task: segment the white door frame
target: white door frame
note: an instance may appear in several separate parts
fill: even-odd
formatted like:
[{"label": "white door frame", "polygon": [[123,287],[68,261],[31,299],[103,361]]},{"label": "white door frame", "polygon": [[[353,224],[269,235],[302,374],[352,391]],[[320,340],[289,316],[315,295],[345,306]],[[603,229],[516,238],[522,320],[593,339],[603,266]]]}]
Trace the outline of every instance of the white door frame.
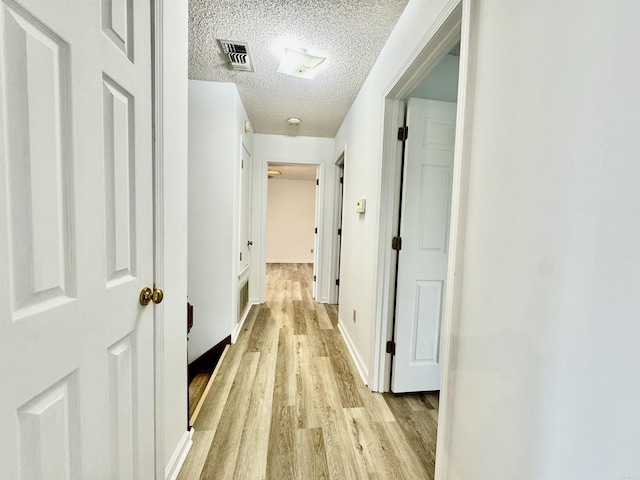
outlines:
[{"label": "white door frame", "polygon": [[449,390],[451,363],[456,358],[453,350],[452,337],[460,311],[463,263],[463,254],[467,207],[469,162],[469,140],[472,100],[472,68],[474,57],[475,35],[473,11],[474,6],[472,0],[452,0],[424,36],[419,46],[383,92],[384,124],[380,221],[378,248],[377,294],[373,352],[373,369],[371,377],[371,390],[380,392],[389,390],[391,357],[386,352],[386,342],[392,338],[394,308],[395,276],[397,256],[391,247],[391,240],[398,228],[400,201],[400,169],[402,157],[402,145],[397,139],[397,129],[405,123],[405,99],[459,40],[460,42],[460,63],[451,211],[448,266],[443,331],[444,338],[442,383],[438,424],[435,479],[443,478],[441,470],[448,446],[446,442],[449,426],[447,419],[451,412]]},{"label": "white door frame", "polygon": [[[154,143],[153,148],[153,196],[154,282],[163,289],[164,269],[164,227],[163,166],[164,162],[163,153],[163,127],[164,123],[162,87],[163,83],[163,0],[154,0],[151,7],[152,31],[152,110],[152,123]],[[164,385],[163,381],[164,363],[164,304],[154,306],[154,341],[155,351],[154,355],[155,421],[155,478],[164,478],[165,461],[164,456]]]}]

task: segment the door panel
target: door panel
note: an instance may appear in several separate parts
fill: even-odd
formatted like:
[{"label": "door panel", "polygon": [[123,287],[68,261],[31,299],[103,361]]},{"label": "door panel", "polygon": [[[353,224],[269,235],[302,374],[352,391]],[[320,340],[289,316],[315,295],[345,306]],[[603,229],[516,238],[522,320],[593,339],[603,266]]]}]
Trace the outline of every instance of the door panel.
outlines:
[{"label": "door panel", "polygon": [[393,363],[391,388],[393,392],[440,390],[441,369],[442,323],[444,315],[444,299],[447,270],[449,230],[456,103],[411,98],[408,103],[407,122],[410,131],[405,146],[404,181],[401,218],[402,249],[399,253],[395,330],[396,352]]},{"label": "door panel", "polygon": [[0,0],[0,271],[8,273],[0,275],[0,385],[12,387],[0,390],[0,461],[3,478],[145,479],[154,477],[153,307],[142,308],[137,301],[141,288],[153,285],[150,26],[149,3],[118,0],[90,1]]}]

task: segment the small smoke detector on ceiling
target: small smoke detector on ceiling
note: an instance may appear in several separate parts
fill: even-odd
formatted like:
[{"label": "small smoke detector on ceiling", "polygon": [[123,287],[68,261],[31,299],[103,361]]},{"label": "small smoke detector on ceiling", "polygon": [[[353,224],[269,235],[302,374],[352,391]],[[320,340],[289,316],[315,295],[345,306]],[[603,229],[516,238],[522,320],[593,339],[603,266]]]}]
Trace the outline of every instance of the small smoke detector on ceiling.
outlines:
[{"label": "small smoke detector on ceiling", "polygon": [[301,122],[302,121],[298,118],[292,117],[293,118],[289,118],[287,121],[288,124],[294,126],[299,126]]},{"label": "small smoke detector on ceiling", "polygon": [[232,41],[226,40],[219,40],[223,52],[226,56],[232,70],[254,72],[253,64],[247,42]]}]

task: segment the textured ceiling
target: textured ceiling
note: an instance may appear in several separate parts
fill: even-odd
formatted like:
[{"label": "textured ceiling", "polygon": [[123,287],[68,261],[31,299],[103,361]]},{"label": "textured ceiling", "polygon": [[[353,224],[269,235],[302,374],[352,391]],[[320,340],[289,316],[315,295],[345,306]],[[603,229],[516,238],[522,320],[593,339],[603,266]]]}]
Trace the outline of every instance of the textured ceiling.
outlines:
[{"label": "textured ceiling", "polygon": [[[405,6],[409,0],[189,0],[189,78],[194,79],[236,83],[255,133],[334,137],[347,112]],[[304,47],[311,54],[320,54],[328,58],[314,80],[289,76],[276,71],[280,61],[278,53],[291,44],[295,47]],[[242,72],[230,70],[218,44],[218,39],[248,42],[255,72]],[[290,116],[299,118],[303,121],[298,127],[289,126],[286,121]]]}]

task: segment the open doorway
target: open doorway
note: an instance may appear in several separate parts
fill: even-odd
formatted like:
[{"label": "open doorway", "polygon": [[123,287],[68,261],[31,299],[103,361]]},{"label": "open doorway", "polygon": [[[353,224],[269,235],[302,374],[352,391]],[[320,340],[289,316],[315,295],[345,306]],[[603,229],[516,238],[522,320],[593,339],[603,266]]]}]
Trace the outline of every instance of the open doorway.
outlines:
[{"label": "open doorway", "polygon": [[[441,290],[425,288],[424,292],[436,297],[442,310],[438,323],[439,337],[435,351],[442,366],[438,404],[435,478],[442,478],[438,465],[443,463],[445,440],[450,424],[452,398],[448,393],[447,386],[453,346],[450,334],[455,318],[459,315],[460,301],[463,241],[466,213],[466,180],[469,168],[466,133],[470,119],[471,72],[470,49],[476,42],[470,36],[472,2],[463,2],[453,6],[437,23],[404,71],[385,89],[382,185],[381,226],[379,241],[379,285],[381,296],[377,307],[376,338],[372,379],[372,391],[389,391],[391,386],[391,370],[397,350],[394,335],[397,331],[393,322],[396,312],[396,302],[407,302],[396,296],[395,271],[399,265],[398,255],[406,245],[397,238],[401,229],[401,203],[414,201],[402,195],[402,173],[408,174],[403,165],[405,144],[402,140],[407,118],[407,102],[427,76],[436,69],[443,58],[450,54],[458,57],[459,71],[453,137],[448,144],[454,149],[449,193],[440,197],[448,197],[447,214],[441,224],[446,225],[440,244],[445,246],[447,254],[446,278],[438,280]],[[423,347],[415,341],[409,347],[414,353]],[[422,286],[428,287],[429,278],[422,278]],[[420,285],[414,281],[413,290],[415,296]],[[436,128],[441,139],[445,137],[443,129]],[[414,320],[413,329],[418,328]],[[422,170],[419,180],[423,180]],[[410,127],[408,137],[412,135]]]},{"label": "open doorway", "polygon": [[313,268],[313,298],[317,297],[315,287],[318,244],[318,167],[313,165],[269,163],[268,169],[266,223],[266,264],[303,264]]},{"label": "open doorway", "polygon": [[400,179],[400,197],[398,231],[396,236],[397,264],[395,282],[395,303],[392,341],[395,348],[391,369],[390,390],[395,393],[427,391],[439,391],[442,374],[442,329],[447,275],[449,227],[450,221],[460,48],[459,44],[442,58],[421,83],[405,99],[405,125],[402,129],[403,145],[402,171]]}]

